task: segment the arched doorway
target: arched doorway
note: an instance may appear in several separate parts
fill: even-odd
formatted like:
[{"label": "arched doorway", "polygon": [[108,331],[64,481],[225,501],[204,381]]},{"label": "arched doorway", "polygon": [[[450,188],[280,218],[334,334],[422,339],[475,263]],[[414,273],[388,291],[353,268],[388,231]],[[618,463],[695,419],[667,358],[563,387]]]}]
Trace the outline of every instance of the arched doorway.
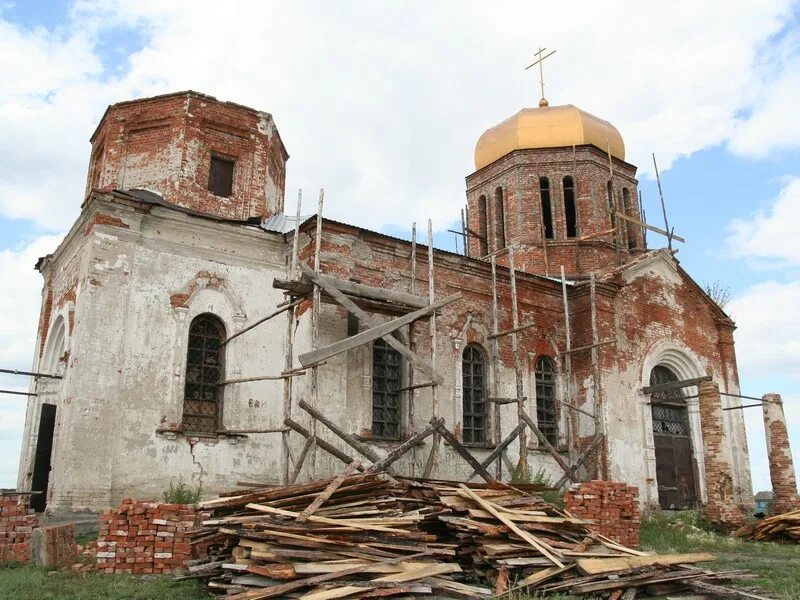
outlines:
[{"label": "arched doorway", "polygon": [[[656,465],[656,475],[660,508],[676,510],[694,508],[697,498],[691,435],[688,413],[683,387],[652,394],[651,407]],[[652,370],[650,376],[650,385],[657,385],[679,381],[677,374],[667,366],[657,365]]]}]

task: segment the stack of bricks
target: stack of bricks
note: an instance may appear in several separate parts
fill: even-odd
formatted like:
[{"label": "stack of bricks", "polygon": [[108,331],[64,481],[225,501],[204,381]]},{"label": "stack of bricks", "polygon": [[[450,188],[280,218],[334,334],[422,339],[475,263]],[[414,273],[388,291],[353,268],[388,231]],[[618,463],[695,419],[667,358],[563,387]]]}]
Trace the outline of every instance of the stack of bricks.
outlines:
[{"label": "stack of bricks", "polygon": [[634,547],[639,545],[641,517],[638,499],[638,488],[622,483],[596,480],[573,484],[565,494],[565,506],[568,512],[577,517],[592,520],[594,524],[591,529],[625,546]]},{"label": "stack of bricks", "polygon": [[66,524],[40,527],[34,530],[31,539],[31,556],[34,564],[47,567],[63,567],[73,565],[78,558],[78,549],[75,539],[75,524]]},{"label": "stack of bricks", "polygon": [[189,533],[198,527],[203,514],[192,505],[162,503],[124,499],[118,508],[100,515],[100,528],[97,544],[97,569],[105,573],[157,574],[170,573],[181,569],[192,555]]},{"label": "stack of bricks", "polygon": [[0,563],[18,562],[22,563],[29,562],[31,557],[30,540],[33,529],[38,526],[38,518],[29,508],[30,494],[2,491],[0,495]]}]

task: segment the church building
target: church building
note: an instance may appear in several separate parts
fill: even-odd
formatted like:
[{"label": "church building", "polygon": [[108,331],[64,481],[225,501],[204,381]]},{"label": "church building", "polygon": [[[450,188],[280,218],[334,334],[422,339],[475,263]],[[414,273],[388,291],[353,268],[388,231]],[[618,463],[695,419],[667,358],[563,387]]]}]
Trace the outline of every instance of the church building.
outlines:
[{"label": "church building", "polygon": [[[33,380],[27,413],[17,489],[38,492],[32,504],[53,513],[107,509],[124,497],[159,498],[170,485],[182,482],[210,496],[244,482],[282,483],[330,476],[345,467],[335,452],[351,454],[355,444],[379,459],[411,440],[391,470],[400,475],[467,480],[475,469],[456,451],[464,448],[494,476],[506,481],[527,477],[552,483],[599,478],[636,484],[643,505],[675,508],[753,505],[743,411],[723,409],[738,405],[739,385],[733,339],[734,323],[681,266],[671,248],[649,249],[637,188],[636,167],[626,161],[624,139],[613,125],[572,105],[525,108],[489,129],[476,141],[474,173],[467,175],[463,254],[430,248],[424,234],[409,241],[315,215],[300,217],[283,213],[288,153],[271,114],[189,91],[110,105],[93,134],[85,195],[78,218],[58,248],[35,264],[44,281],[33,371],[53,375]],[[416,438],[436,417],[457,442],[434,435]],[[370,340],[374,328],[410,315],[406,323]]]}]

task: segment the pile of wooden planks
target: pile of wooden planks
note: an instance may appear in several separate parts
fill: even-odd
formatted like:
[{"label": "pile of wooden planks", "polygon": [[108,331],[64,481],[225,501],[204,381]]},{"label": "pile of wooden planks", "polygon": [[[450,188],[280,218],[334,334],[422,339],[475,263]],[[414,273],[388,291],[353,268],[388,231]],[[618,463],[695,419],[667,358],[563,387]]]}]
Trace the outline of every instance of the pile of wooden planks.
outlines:
[{"label": "pile of wooden planks", "polygon": [[742,572],[714,573],[690,565],[713,558],[706,554],[658,556],[629,549],[591,531],[590,522],[562,512],[525,489],[501,483],[475,484],[396,477],[384,473],[358,472],[360,465],[353,461],[344,472],[330,480],[290,486],[256,488],[202,503],[199,508],[214,512],[194,534],[194,543],[208,545],[208,557],[189,562],[189,577],[207,579],[209,590],[227,595],[228,600],[254,600],[289,597],[317,600],[390,596],[415,597],[424,595],[465,599],[489,597],[522,588],[544,592],[564,591],[630,599],[654,589],[659,593],[687,590],[694,579],[707,585],[713,580],[741,576]]},{"label": "pile of wooden planks", "polygon": [[742,527],[735,532],[736,537],[759,541],[777,541],[795,543],[800,543],[800,510],[795,510],[790,512],[774,515],[746,525]]}]

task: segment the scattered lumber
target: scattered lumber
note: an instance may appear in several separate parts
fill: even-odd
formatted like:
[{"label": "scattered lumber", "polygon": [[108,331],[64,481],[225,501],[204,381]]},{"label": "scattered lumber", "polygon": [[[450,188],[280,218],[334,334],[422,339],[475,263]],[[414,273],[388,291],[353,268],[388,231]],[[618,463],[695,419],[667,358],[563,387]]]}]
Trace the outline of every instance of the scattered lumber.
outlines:
[{"label": "scattered lumber", "polygon": [[250,487],[243,493],[229,494],[199,504],[199,509],[212,512],[193,535],[193,542],[208,545],[208,555],[189,564],[189,577],[204,579],[210,592],[224,595],[229,600],[259,600],[269,598],[302,598],[306,600],[353,599],[384,597],[437,597],[470,600],[517,592],[589,594],[616,600],[723,588],[717,582],[747,576],[743,571],[711,572],[694,565],[714,558],[709,554],[653,555],[627,548],[591,531],[591,521],[575,517],[543,501],[532,486],[514,486],[492,480],[481,484],[392,476],[384,472],[358,472],[359,463],[353,460],[343,472],[329,480],[275,487]]},{"label": "scattered lumber", "polygon": [[734,535],[741,538],[757,541],[773,541],[795,543],[800,543],[800,510],[796,510],[789,512],[780,514],[764,518],[755,522],[747,524],[737,530]]}]

